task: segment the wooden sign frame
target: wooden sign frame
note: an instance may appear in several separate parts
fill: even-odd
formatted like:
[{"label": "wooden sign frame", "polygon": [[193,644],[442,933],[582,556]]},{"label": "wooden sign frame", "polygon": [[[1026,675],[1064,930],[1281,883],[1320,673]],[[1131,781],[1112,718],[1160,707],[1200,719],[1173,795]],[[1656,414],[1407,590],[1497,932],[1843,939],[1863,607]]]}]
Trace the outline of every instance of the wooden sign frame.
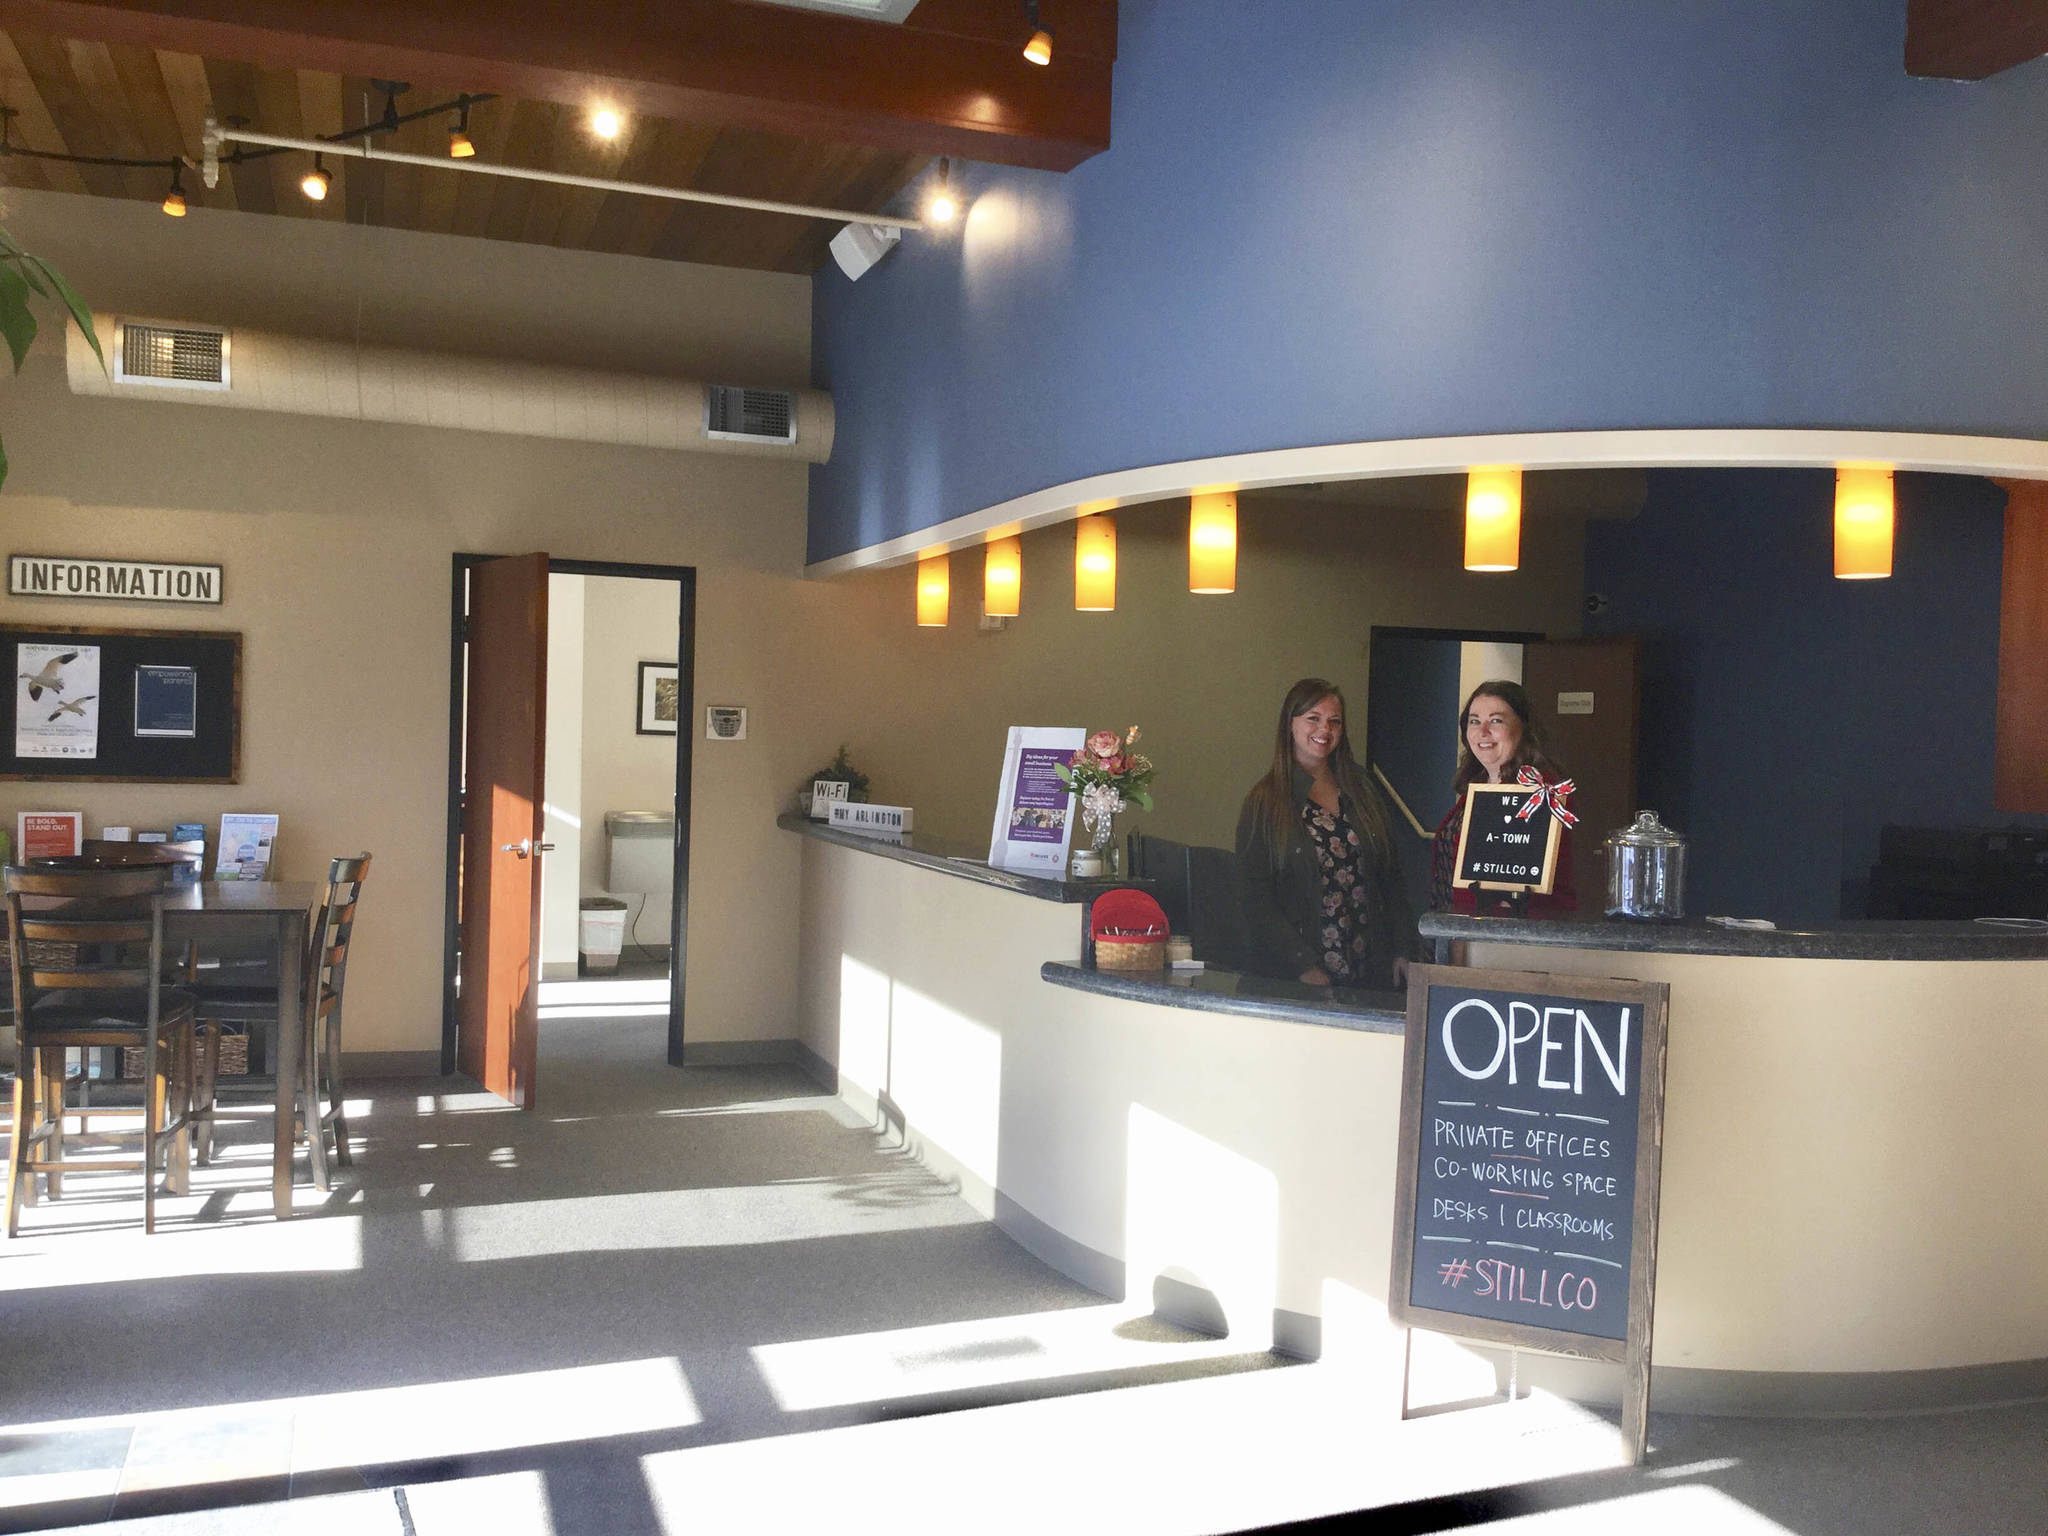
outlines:
[{"label": "wooden sign frame", "polygon": [[1538,786],[1515,783],[1474,783],[1467,786],[1451,882],[1454,887],[1494,891],[1523,892],[1544,895],[1552,894],[1558,868],[1558,857],[1563,828],[1553,809],[1547,811],[1548,831],[1542,858],[1543,880],[1535,885],[1478,880],[1463,875],[1467,845],[1475,810],[1481,795],[1518,796],[1525,800],[1535,794]]},{"label": "wooden sign frame", "polygon": [[[1517,1348],[1621,1364],[1624,1368],[1622,1429],[1633,1460],[1640,1462],[1646,1446],[1660,1189],[1669,989],[1666,983],[1417,964],[1409,968],[1389,1309],[1395,1324]],[[1641,1009],[1633,1207],[1630,1213],[1629,1294],[1625,1339],[1620,1340],[1430,1308],[1411,1301],[1424,1115],[1424,1085],[1431,988],[1452,985],[1462,990],[1518,993],[1633,1005]],[[1406,1415],[1407,1385],[1404,1375],[1402,1401]]]},{"label": "wooden sign frame", "polygon": [[[9,623],[0,626],[0,645],[11,663],[18,643],[84,644],[100,647],[103,686],[111,697],[102,700],[100,750],[93,759],[26,758],[15,755],[13,684],[0,708],[0,782],[142,782],[233,785],[240,782],[243,635],[239,631]],[[202,702],[193,738],[169,739],[133,734],[131,712],[114,707],[122,697],[131,698],[136,667],[167,664],[189,666],[199,673]]]}]

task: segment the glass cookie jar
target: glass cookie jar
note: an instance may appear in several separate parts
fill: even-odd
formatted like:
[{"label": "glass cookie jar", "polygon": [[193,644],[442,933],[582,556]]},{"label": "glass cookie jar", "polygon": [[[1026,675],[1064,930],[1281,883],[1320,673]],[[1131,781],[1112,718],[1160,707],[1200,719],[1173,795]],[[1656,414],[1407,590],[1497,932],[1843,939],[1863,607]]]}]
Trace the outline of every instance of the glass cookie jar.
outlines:
[{"label": "glass cookie jar", "polygon": [[1633,824],[1612,834],[1606,841],[1607,863],[1607,915],[1648,920],[1676,920],[1684,916],[1684,888],[1687,845],[1682,835],[1662,824],[1653,810],[1640,811]]}]

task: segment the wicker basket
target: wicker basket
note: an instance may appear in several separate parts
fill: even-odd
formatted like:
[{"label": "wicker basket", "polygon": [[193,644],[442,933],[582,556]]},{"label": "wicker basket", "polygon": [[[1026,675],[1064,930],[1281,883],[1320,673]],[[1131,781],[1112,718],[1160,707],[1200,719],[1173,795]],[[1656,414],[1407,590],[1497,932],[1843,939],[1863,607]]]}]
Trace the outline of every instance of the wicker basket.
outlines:
[{"label": "wicker basket", "polygon": [[1096,969],[1133,971],[1161,969],[1166,965],[1165,943],[1161,937],[1118,938],[1100,937],[1095,940]]},{"label": "wicker basket", "polygon": [[1166,965],[1166,944],[1169,928],[1164,912],[1150,896],[1130,888],[1106,892],[1091,904],[1088,921],[1096,968],[1102,970],[1142,971],[1161,969]]},{"label": "wicker basket", "polygon": [[[217,1077],[245,1076],[249,1072],[248,1055],[248,1037],[244,1034],[223,1034],[219,1043],[219,1058]],[[140,1079],[143,1069],[143,1051],[141,1047],[122,1047],[120,1075],[124,1079]]]}]

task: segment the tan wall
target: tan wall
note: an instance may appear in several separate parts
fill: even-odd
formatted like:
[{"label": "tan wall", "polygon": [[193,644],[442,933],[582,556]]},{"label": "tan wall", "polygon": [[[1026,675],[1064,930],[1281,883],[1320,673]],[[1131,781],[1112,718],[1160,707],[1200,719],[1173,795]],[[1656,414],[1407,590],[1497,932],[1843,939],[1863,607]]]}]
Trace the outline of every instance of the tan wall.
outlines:
[{"label": "tan wall", "polygon": [[[793,1033],[797,850],[771,824],[781,794],[810,766],[829,733],[806,719],[801,622],[846,598],[801,578],[805,468],[796,464],[70,396],[54,345],[0,392],[0,424],[13,468],[0,507],[8,550],[214,561],[226,566],[226,604],[207,610],[12,600],[10,621],[236,629],[245,635],[243,782],[235,787],[0,785],[0,809],[81,806],[90,820],[152,825],[251,808],[281,814],[281,874],[310,879],[333,853],[367,847],[377,855],[350,971],[352,1049],[432,1051],[440,1035],[451,553],[461,550],[696,565],[699,572],[699,694],[752,706],[749,741],[697,760],[688,1027],[694,1040],[785,1037]],[[807,367],[808,283],[798,279],[203,211],[175,222],[142,204],[14,192],[4,222],[24,243],[49,255],[100,308],[344,335],[360,320],[366,338],[776,383],[802,382]]]},{"label": "tan wall", "polygon": [[850,629],[820,642],[837,690],[858,702],[845,733],[856,763],[873,776],[872,798],[913,803],[919,830],[986,848],[1005,733],[1009,725],[1143,726],[1142,746],[1158,763],[1157,810],[1125,817],[1132,826],[1187,842],[1229,844],[1243,794],[1268,763],[1279,703],[1288,685],[1305,674],[1327,675],[1346,690],[1354,731],[1364,732],[1368,641],[1374,625],[1519,629],[1578,634],[1584,521],[1558,513],[1525,522],[1523,567],[1511,575],[1470,575],[1461,569],[1462,521],[1451,506],[1428,511],[1246,497],[1241,507],[1239,589],[1229,596],[1192,596],[1186,589],[1186,502],[1180,501],[1118,511],[1119,589],[1115,613],[1077,613],[1072,606],[1073,529],[1059,526],[1025,536],[1022,615],[1003,633],[978,632],[982,562],[978,553],[953,556],[951,625],[926,631],[913,625],[913,566],[848,578]]}]

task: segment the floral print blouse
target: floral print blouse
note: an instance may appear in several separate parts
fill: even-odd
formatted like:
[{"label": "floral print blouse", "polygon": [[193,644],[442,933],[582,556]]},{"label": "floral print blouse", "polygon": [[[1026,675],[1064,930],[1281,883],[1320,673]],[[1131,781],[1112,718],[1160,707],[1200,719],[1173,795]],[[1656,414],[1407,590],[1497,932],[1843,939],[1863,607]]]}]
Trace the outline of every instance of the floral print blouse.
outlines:
[{"label": "floral print blouse", "polygon": [[1321,881],[1320,964],[1335,986],[1388,986],[1389,978],[1364,976],[1369,954],[1371,883],[1366,877],[1365,850],[1360,835],[1341,810],[1333,814],[1309,799],[1300,810],[1303,831],[1316,855]]}]

